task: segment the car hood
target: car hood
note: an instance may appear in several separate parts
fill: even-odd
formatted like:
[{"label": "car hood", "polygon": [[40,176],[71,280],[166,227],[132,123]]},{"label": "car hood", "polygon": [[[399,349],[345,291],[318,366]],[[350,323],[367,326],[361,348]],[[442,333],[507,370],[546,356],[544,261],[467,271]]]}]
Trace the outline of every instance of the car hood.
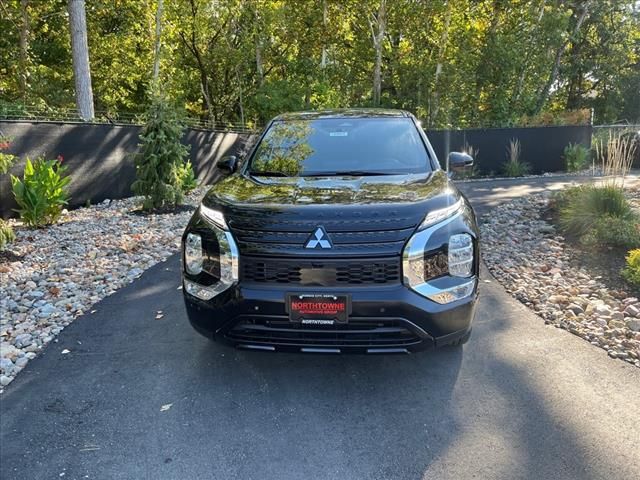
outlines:
[{"label": "car hood", "polygon": [[207,206],[254,207],[278,208],[311,205],[331,205],[412,204],[419,203],[442,196],[449,196],[454,192],[446,175],[442,170],[426,174],[377,176],[345,177],[252,177],[241,175],[232,175],[217,183],[207,194],[204,201]]},{"label": "car hood", "polygon": [[[252,255],[305,256],[374,256],[399,255],[404,244],[428,212],[451,205],[460,198],[460,194],[442,170],[427,174],[369,177],[253,178],[240,175],[230,176],[213,186],[203,200],[203,204],[222,211],[232,232],[237,239],[241,253]],[[331,238],[334,247],[323,252],[305,247],[309,237],[321,226]]]}]

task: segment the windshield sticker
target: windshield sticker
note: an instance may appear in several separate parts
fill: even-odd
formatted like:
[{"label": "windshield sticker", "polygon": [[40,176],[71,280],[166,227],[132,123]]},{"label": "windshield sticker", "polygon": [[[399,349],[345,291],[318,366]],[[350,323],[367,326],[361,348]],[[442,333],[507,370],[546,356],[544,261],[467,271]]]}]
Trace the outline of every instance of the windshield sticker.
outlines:
[{"label": "windshield sticker", "polygon": [[348,132],[344,131],[335,131],[329,133],[330,137],[344,137],[348,136]]}]

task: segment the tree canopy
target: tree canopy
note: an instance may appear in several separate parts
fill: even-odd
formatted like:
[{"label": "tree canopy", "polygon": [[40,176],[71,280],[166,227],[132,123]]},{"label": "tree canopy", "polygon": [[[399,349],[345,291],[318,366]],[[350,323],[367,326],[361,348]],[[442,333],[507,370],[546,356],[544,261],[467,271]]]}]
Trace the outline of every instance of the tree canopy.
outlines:
[{"label": "tree canopy", "polygon": [[[115,114],[143,112],[149,102],[156,50],[160,52],[159,85],[191,115],[219,124],[242,122],[260,126],[277,113],[292,110],[376,105],[409,109],[431,128],[501,126],[583,120],[593,108],[596,123],[640,122],[640,2],[631,0],[164,0],[160,29],[156,29],[157,0],[93,0],[86,2],[87,29],[95,109]],[[66,0],[0,0],[0,110],[21,104],[55,109],[75,107],[73,69]],[[162,49],[157,48],[156,33],[161,30]]]}]

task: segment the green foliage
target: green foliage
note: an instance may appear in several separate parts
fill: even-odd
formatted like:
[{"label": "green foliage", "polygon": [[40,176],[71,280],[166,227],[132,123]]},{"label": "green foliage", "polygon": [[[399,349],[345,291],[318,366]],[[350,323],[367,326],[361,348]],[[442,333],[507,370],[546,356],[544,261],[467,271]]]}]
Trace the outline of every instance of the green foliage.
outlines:
[{"label": "green foliage", "polygon": [[5,152],[1,151],[6,149],[10,146],[10,142],[6,139],[0,136],[0,174],[6,174],[14,163],[17,157],[11,154],[3,153]]},{"label": "green foliage", "polygon": [[20,208],[17,210],[25,224],[32,227],[40,227],[55,223],[58,219],[69,198],[67,188],[71,178],[64,175],[66,169],[59,160],[45,160],[41,158],[32,162],[27,158],[22,181],[16,176],[11,176],[12,185],[14,196]]},{"label": "green foliage", "polygon": [[[387,26],[382,45],[382,106],[406,108],[422,116],[428,127],[508,126],[523,122],[532,125],[586,122],[593,107],[596,123],[640,121],[640,104],[636,98],[640,87],[640,13],[636,0],[564,1],[414,1],[387,1]],[[192,114],[219,124],[242,121],[262,124],[278,112],[305,108],[363,106],[371,104],[374,55],[369,22],[375,19],[380,0],[319,1],[315,0],[217,0],[175,0],[165,3],[162,34],[161,85]],[[0,2],[0,100],[44,107],[74,108],[74,102],[68,20],[64,0],[13,1]],[[96,111],[139,112],[146,108],[153,60],[155,2],[135,0],[93,0],[87,3],[88,37]],[[28,20],[27,51],[21,50],[19,39],[24,17]],[[574,32],[582,7],[590,6],[581,28]]]},{"label": "green foliage", "polygon": [[626,259],[626,267],[622,271],[622,275],[628,282],[640,287],[640,248],[636,248],[628,252]]},{"label": "green foliage", "polygon": [[508,161],[503,164],[503,172],[506,177],[518,177],[526,175],[530,172],[531,169],[529,164],[522,161],[520,157],[521,153],[521,148],[519,140],[515,139],[512,139],[507,150]]},{"label": "green foliage", "polygon": [[178,172],[188,154],[188,147],[181,143],[184,127],[180,122],[175,109],[163,95],[154,95],[148,113],[147,121],[140,135],[139,152],[136,156],[136,179],[132,185],[133,192],[144,197],[143,204],[144,211],[176,205],[182,201],[182,189]]},{"label": "green foliage", "polygon": [[638,231],[638,220],[625,197],[623,189],[614,185],[595,186],[591,184],[569,188],[556,195],[555,202],[559,215],[559,224],[563,232],[581,239],[583,243],[591,245],[598,244],[631,247],[640,242],[640,231]]},{"label": "green foliage", "polygon": [[563,157],[565,161],[566,172],[575,172],[580,171],[588,167],[590,156],[590,150],[583,145],[571,143],[565,147]]},{"label": "green foliage", "polygon": [[198,183],[194,173],[192,163],[188,160],[177,166],[177,171],[176,171],[181,191],[186,194],[194,190],[198,185]]},{"label": "green foliage", "polygon": [[[0,136],[0,174],[7,174],[17,157],[10,154],[7,154],[1,151],[7,149],[10,145],[9,139]],[[6,247],[6,245],[10,243],[15,239],[15,235],[11,226],[7,222],[0,218],[0,251],[3,251]]]},{"label": "green foliage", "polygon": [[596,219],[590,230],[580,238],[580,242],[584,245],[591,246],[605,246],[614,247],[631,248],[640,246],[640,220],[637,218],[624,218],[606,215]]},{"label": "green foliage", "polygon": [[0,218],[0,251],[4,251],[7,245],[15,240],[15,235],[11,226],[4,220]]}]

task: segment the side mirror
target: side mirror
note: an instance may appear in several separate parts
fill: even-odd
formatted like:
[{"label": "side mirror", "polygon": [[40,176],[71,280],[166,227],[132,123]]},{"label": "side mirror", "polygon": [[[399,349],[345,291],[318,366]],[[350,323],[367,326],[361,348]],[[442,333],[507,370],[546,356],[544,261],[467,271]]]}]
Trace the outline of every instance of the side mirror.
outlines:
[{"label": "side mirror", "polygon": [[226,156],[221,158],[217,163],[217,168],[229,174],[233,173],[236,169],[237,163],[237,157],[233,155],[229,155],[231,156]]},{"label": "side mirror", "polygon": [[472,156],[466,153],[460,152],[450,152],[448,159],[449,169],[459,169],[472,166],[474,164],[474,160]]}]

